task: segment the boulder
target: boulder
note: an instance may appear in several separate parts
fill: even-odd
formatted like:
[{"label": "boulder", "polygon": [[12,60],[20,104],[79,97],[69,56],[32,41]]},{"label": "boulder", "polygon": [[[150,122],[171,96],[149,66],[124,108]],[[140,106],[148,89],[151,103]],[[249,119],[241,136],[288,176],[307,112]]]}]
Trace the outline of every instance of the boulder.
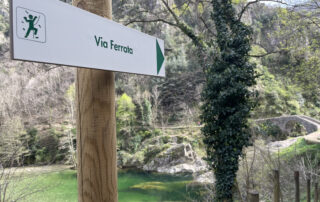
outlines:
[{"label": "boulder", "polygon": [[143,170],[148,171],[154,171],[162,173],[168,173],[172,174],[181,173],[192,173],[199,172],[207,170],[207,166],[205,162],[201,159],[197,157],[190,144],[184,143],[179,144],[175,144],[148,161],[143,167]]}]

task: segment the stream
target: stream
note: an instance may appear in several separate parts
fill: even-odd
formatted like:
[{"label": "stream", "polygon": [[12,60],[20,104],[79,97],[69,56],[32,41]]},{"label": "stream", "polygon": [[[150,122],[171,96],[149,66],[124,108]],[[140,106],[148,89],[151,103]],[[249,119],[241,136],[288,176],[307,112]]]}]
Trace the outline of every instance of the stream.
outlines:
[{"label": "stream", "polygon": [[132,170],[119,170],[118,173],[118,186],[119,202],[131,202],[172,201],[202,201],[201,193],[203,195],[205,191],[205,187],[198,184],[192,184],[192,176],[179,176],[169,175],[154,173],[149,173],[140,171]]}]

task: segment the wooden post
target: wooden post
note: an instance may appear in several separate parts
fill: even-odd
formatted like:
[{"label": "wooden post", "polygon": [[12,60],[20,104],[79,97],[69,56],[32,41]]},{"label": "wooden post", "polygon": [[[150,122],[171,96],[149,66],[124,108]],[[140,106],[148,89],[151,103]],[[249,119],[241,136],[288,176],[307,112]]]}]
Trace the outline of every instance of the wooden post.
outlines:
[{"label": "wooden post", "polygon": [[300,202],[300,191],[299,176],[299,171],[295,171],[294,173],[295,187],[295,202]]},{"label": "wooden post", "polygon": [[314,202],[318,202],[319,198],[318,200],[319,195],[318,190],[318,182],[315,183],[314,197]]},{"label": "wooden post", "polygon": [[279,174],[279,170],[274,170],[274,202],[280,202],[280,183]]},{"label": "wooden post", "polygon": [[311,202],[311,183],[310,174],[307,174],[307,202]]},{"label": "wooden post", "polygon": [[259,202],[259,193],[255,191],[249,191],[248,194],[248,198],[249,200],[247,201],[252,202]]},{"label": "wooden post", "polygon": [[[77,100],[78,104],[77,109],[77,143],[78,175],[78,202],[118,202],[117,183],[116,139],[115,104],[115,94],[114,73],[106,71],[77,68]],[[112,0],[74,0],[73,5],[101,16],[112,19]]]}]

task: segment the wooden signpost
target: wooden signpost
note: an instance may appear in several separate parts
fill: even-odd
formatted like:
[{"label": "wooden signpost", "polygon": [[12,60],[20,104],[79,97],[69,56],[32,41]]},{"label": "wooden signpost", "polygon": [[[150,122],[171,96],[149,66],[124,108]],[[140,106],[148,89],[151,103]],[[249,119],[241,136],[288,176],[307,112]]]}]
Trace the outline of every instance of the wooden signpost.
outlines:
[{"label": "wooden signpost", "polygon": [[111,21],[112,15],[112,0],[74,0],[73,6],[56,0],[11,0],[10,8],[11,48],[11,55],[12,59],[18,60],[58,64],[84,68],[77,68],[77,129],[78,188],[78,201],[83,202],[118,202],[117,181],[116,138],[115,103],[115,96],[114,71],[165,77],[164,58],[164,41],[142,33]]},{"label": "wooden signpost", "polygon": [[[115,88],[114,73],[106,71],[85,69],[77,68],[77,79],[76,83],[77,89],[78,116],[77,123],[77,153],[78,171],[77,175],[78,183],[78,201],[81,202],[118,202],[117,181],[116,127],[115,112]],[[111,0],[94,0],[90,1],[76,0],[73,4],[98,15],[112,19],[112,4]]]}]

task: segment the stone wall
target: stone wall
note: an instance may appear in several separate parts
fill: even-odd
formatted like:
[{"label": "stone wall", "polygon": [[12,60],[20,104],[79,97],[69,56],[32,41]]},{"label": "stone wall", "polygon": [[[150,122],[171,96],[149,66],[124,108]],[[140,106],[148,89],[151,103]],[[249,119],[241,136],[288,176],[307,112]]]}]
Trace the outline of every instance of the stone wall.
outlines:
[{"label": "stone wall", "polygon": [[270,122],[275,125],[279,126],[282,131],[289,132],[288,129],[287,124],[292,121],[302,124],[305,128],[308,134],[309,134],[316,131],[320,129],[320,126],[319,121],[307,116],[291,115],[293,116],[284,116],[271,118],[261,119],[256,120],[257,123],[261,123],[269,121]]}]

